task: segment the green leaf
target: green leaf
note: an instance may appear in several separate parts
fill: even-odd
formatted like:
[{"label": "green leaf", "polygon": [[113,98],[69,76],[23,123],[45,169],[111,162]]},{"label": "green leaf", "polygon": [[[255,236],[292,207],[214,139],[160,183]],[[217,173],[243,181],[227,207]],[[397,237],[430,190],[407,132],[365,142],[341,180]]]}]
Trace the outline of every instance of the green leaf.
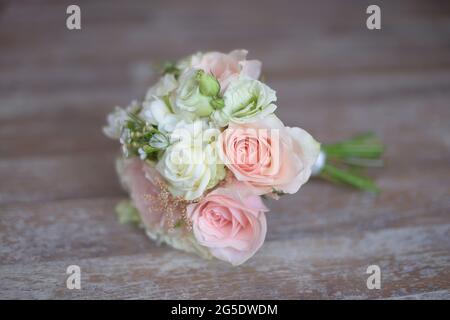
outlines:
[{"label": "green leaf", "polygon": [[119,223],[124,224],[140,224],[141,222],[140,216],[138,210],[135,208],[130,200],[123,200],[117,204],[115,209],[118,217]]},{"label": "green leaf", "polygon": [[172,74],[176,77],[174,78],[178,78],[181,72],[181,71],[178,67],[177,69],[176,63],[168,61],[167,61],[163,63],[162,68],[162,73],[165,74]]}]

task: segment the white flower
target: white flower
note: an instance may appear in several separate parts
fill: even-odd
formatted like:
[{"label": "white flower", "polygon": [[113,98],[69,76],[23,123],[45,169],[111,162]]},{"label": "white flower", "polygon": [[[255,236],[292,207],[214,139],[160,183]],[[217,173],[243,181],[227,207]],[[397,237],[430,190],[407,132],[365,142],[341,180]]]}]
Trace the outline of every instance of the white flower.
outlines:
[{"label": "white flower", "polygon": [[129,119],[128,114],[129,112],[133,112],[137,110],[140,106],[137,101],[133,100],[125,109],[119,107],[115,107],[115,110],[111,113],[107,115],[107,126],[103,127],[104,134],[111,138],[116,139],[120,138],[124,129],[125,122]]},{"label": "white flower", "polygon": [[145,160],[147,158],[147,154],[144,150],[143,148],[139,148],[138,151],[139,155],[141,160]]},{"label": "white flower", "polygon": [[121,136],[125,123],[129,118],[127,113],[137,106],[137,102],[134,101],[125,109],[116,106],[113,112],[107,115],[107,125],[103,129],[104,134],[109,137],[113,139],[117,139]]},{"label": "white flower", "polygon": [[165,151],[163,156],[156,165],[157,170],[164,176],[168,183],[170,192],[175,196],[181,196],[188,200],[193,200],[199,197],[208,189],[212,188],[221,180],[225,178],[225,170],[224,165],[219,163],[215,145],[220,131],[207,125],[205,121],[199,120],[190,123],[182,120],[171,135],[172,143]]},{"label": "white flower", "polygon": [[124,129],[123,129],[119,139],[120,143],[124,145],[125,144],[129,144],[131,141],[131,133],[130,129],[126,128]]},{"label": "white flower", "polygon": [[221,127],[225,127],[230,121],[237,123],[245,123],[257,121],[274,112],[276,108],[275,104],[272,103],[276,101],[276,92],[266,85],[257,80],[252,79],[245,77],[239,77],[239,78],[231,82],[224,94],[224,107],[221,109],[214,112],[212,116],[213,119],[216,124]]},{"label": "white flower", "polygon": [[169,143],[167,136],[161,133],[156,133],[150,138],[149,143],[149,145],[153,148],[162,150],[168,147]]},{"label": "white flower", "polygon": [[160,97],[162,97],[170,94],[171,92],[177,88],[178,84],[173,74],[166,74],[161,77],[157,83],[148,90],[146,96],[146,100],[150,99],[155,96]]},{"label": "white flower", "polygon": [[182,72],[186,71],[188,69],[192,68],[192,66],[197,65],[201,60],[203,56],[203,54],[202,52],[198,52],[185,58],[177,62],[176,67]]},{"label": "white flower", "polygon": [[119,107],[116,107],[114,111],[107,116],[107,126],[103,127],[103,131],[105,135],[109,137],[114,139],[118,139],[120,137],[123,126],[126,120],[128,119],[127,112],[123,109]]},{"label": "white flower", "polygon": [[129,151],[127,146],[130,142],[131,144],[131,133],[130,129],[126,128],[124,129],[123,129],[121,134],[119,140],[122,145],[122,152],[125,157],[128,157],[129,155]]},{"label": "white flower", "polygon": [[157,98],[159,97],[154,96],[149,100],[143,101],[143,107],[140,114],[143,120],[150,124],[157,126],[160,131],[165,133],[172,132],[176,125],[181,119],[181,116],[173,113],[171,109],[164,100]]},{"label": "white flower", "polygon": [[124,156],[124,157],[128,157],[129,156],[129,152],[127,147],[126,145],[122,145],[122,152]]}]

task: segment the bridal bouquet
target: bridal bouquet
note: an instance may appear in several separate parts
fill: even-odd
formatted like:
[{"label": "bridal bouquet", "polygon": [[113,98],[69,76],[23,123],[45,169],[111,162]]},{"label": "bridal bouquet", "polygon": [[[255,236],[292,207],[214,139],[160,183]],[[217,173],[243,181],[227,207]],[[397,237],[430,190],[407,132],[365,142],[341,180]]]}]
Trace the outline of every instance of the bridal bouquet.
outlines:
[{"label": "bridal bouquet", "polygon": [[120,203],[117,207],[120,221],[137,223],[144,227],[149,237],[184,251],[194,252],[206,258],[214,257],[236,265],[244,263],[263,245],[267,230],[266,215],[268,211],[262,198],[279,199],[281,195],[296,193],[308,180],[312,173],[334,182],[349,184],[375,193],[378,189],[370,179],[354,171],[355,167],[377,164],[382,152],[382,145],[372,134],[365,134],[343,142],[321,146],[309,133],[299,127],[288,127],[275,115],[277,98],[274,90],[259,80],[261,69],[261,61],[247,59],[247,50],[236,50],[227,54],[216,52],[198,53],[174,63],[167,63],[158,82],[149,89],[143,101],[134,101],[125,109],[117,107],[108,117],[104,133],[111,138],[118,139],[122,146],[122,154],[117,161],[117,172],[124,187],[129,193],[131,199]]}]

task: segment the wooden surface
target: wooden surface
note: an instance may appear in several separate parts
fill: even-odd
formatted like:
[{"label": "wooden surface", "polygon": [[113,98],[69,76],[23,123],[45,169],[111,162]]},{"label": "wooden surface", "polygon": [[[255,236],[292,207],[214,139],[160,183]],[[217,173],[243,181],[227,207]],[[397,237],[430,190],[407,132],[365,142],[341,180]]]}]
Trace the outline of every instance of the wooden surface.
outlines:
[{"label": "wooden surface", "polygon": [[[120,1],[1,1],[0,9],[0,298],[79,299],[99,298],[146,299],[163,298],[257,298],[280,299],[450,298],[450,6],[448,1],[377,1],[382,10],[382,30],[369,32],[365,25],[367,1],[220,1],[162,1]],[[383,190],[379,197],[313,180],[297,194],[269,203],[268,232],[265,246],[248,262],[238,268],[218,261],[208,261],[153,243],[137,228],[118,224],[112,208],[127,195],[120,189],[113,165],[119,146],[102,135],[101,127],[114,105],[125,105],[134,98],[141,98],[157,77],[152,64],[165,59],[173,59],[201,50],[213,49],[227,51],[236,48],[248,48],[251,57],[263,60],[266,80],[279,93],[278,114],[287,125],[304,127],[322,142],[331,142],[365,130],[374,130],[387,143],[386,168],[371,172]],[[66,6],[78,2],[82,11],[82,31],[70,31],[65,28]],[[82,271],[81,290],[66,290],[66,267],[72,264],[80,265]],[[382,275],[381,290],[367,290],[365,269],[372,264],[380,265]]]}]

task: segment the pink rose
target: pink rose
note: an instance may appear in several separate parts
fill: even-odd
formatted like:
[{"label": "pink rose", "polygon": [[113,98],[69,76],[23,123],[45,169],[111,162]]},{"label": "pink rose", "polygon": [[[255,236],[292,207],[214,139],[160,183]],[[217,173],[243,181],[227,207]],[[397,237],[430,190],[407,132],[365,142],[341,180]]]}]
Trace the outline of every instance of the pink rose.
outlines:
[{"label": "pink rose", "polygon": [[216,52],[209,52],[201,56],[200,60],[196,57],[192,63],[192,67],[204,70],[207,73],[212,73],[218,80],[221,86],[221,91],[223,94],[231,80],[239,75],[245,75],[253,79],[259,79],[261,68],[261,62],[257,60],[246,60],[246,58],[248,51],[244,50],[235,50],[227,54]]},{"label": "pink rose", "polygon": [[255,195],[241,183],[235,182],[234,184],[218,188],[206,195],[199,203],[188,205],[187,210],[188,217],[192,220],[194,236],[201,245],[208,247],[212,255],[219,259],[229,262],[234,265],[238,265],[243,263],[251,257],[263,244],[267,230],[265,214],[268,210],[264,205],[260,197]]},{"label": "pink rose", "polygon": [[234,175],[236,179],[245,183],[258,195],[266,194],[275,190],[291,194],[297,192],[301,186],[308,180],[311,174],[311,169],[320,151],[320,144],[314,140],[310,134],[299,128],[285,127],[281,121],[274,115],[270,115],[254,123],[238,124],[230,123],[229,127],[219,136],[218,148],[221,159]]},{"label": "pink rose", "polygon": [[129,191],[133,204],[139,212],[143,222],[147,227],[152,228],[159,226],[164,227],[165,219],[164,213],[158,205],[156,200],[159,195],[161,190],[156,179],[162,179],[157,171],[141,160],[137,158],[125,159],[124,164],[123,171],[121,175],[122,180]]}]

